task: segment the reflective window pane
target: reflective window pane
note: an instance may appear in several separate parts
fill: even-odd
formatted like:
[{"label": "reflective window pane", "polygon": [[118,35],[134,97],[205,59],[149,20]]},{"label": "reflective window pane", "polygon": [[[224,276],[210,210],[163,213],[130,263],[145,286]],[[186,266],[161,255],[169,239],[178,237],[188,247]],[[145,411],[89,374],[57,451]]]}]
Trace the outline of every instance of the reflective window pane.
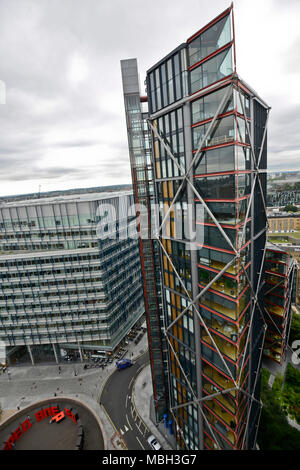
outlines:
[{"label": "reflective window pane", "polygon": [[191,93],[194,93],[199,90],[218,81],[227,76],[232,74],[233,70],[232,51],[231,47],[223,51],[213,58],[208,60],[190,72],[190,81]]},{"label": "reflective window pane", "polygon": [[200,36],[190,43],[189,48],[189,58],[190,66],[200,61],[223,46],[231,41],[231,34],[230,15],[227,15],[201,34]]},{"label": "reflective window pane", "polygon": [[[228,86],[215,92],[205,96],[193,102],[191,107],[192,109],[192,122],[193,124],[213,117],[215,114],[222,100],[228,89]],[[229,111],[233,110],[233,98],[231,94],[227,101],[224,105],[219,114],[222,114]]]},{"label": "reflective window pane", "polygon": [[214,149],[208,150],[202,154],[198,163],[195,169],[195,175],[201,174],[214,173],[225,171],[231,171],[235,169],[235,146],[227,146]]}]

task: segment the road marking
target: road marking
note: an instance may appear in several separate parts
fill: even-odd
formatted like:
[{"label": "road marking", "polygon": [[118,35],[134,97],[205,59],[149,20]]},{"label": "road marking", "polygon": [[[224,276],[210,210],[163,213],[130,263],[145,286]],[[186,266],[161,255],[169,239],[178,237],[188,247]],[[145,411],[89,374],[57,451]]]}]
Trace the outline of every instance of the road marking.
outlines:
[{"label": "road marking", "polygon": [[136,438],[143,450],[145,450],[144,446],[142,444],[137,436],[136,437]]},{"label": "road marking", "polygon": [[127,432],[129,430],[125,424],[124,430],[125,428],[125,432]]},{"label": "road marking", "polygon": [[122,429],[120,429],[120,432],[123,437],[124,433]]},{"label": "road marking", "polygon": [[134,380],[134,378],[133,376],[129,384],[129,388],[131,388],[133,380]]},{"label": "road marking", "polygon": [[127,414],[126,415],[126,419],[129,426],[132,431],[133,429],[129,421]]}]

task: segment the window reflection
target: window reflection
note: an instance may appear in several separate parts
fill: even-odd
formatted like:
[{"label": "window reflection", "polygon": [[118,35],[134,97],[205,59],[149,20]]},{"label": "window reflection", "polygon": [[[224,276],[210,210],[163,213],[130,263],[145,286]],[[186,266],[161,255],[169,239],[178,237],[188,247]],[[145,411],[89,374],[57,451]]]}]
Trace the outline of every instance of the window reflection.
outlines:
[{"label": "window reflection", "polygon": [[[217,202],[207,202],[207,205],[216,218],[220,224],[230,224],[235,225],[244,221],[246,213],[248,200],[244,199],[238,203],[231,203],[225,202],[227,203]],[[205,222],[213,223],[213,219],[209,215],[207,211],[205,211]]]},{"label": "window reflection", "polygon": [[[207,137],[205,141],[203,146],[209,146],[218,145],[223,143],[232,142],[234,139],[234,116],[233,115],[217,120],[210,133]],[[203,125],[193,128],[192,135],[193,133],[193,149],[197,150],[201,142],[205,135],[210,124],[208,123]]]},{"label": "window reflection", "polygon": [[[192,103],[192,122],[193,124],[213,117],[217,110],[223,98],[227,92],[228,86],[213,93],[207,95],[193,102]],[[232,92],[220,113],[221,114],[233,110],[233,97]]]},{"label": "window reflection", "polygon": [[197,188],[201,196],[205,198],[212,199],[235,199],[235,175],[233,174],[231,175],[227,175],[207,177],[199,179],[195,179],[196,188]]},{"label": "window reflection", "polygon": [[250,170],[250,148],[239,146],[237,146],[237,160],[238,170],[241,171],[246,170]]},{"label": "window reflection", "polygon": [[190,72],[190,79],[191,93],[194,93],[199,90],[209,85],[218,81],[227,76],[231,75],[233,72],[232,47],[223,51],[213,58],[208,60]]},{"label": "window reflection", "polygon": [[217,175],[201,178],[195,179],[195,184],[197,189],[202,197],[206,199],[232,199],[241,198],[250,194],[250,174],[242,174],[238,176],[234,174],[229,175]]},{"label": "window reflection", "polygon": [[189,44],[189,58],[190,66],[198,62],[231,41],[231,34],[230,15],[227,15],[216,23],[211,27],[204,32],[193,41]]},{"label": "window reflection", "polygon": [[199,174],[203,174],[214,173],[225,171],[230,171],[235,169],[235,146],[227,146],[224,147],[208,150],[202,153],[199,159],[195,168],[195,175]]}]

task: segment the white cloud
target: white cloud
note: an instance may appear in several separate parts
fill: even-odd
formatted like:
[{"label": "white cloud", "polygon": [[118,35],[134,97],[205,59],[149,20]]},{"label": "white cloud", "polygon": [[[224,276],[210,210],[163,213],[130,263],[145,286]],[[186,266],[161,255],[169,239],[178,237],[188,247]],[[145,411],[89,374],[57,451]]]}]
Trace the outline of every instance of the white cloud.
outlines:
[{"label": "white cloud", "polygon": [[68,62],[67,71],[67,78],[71,83],[71,84],[76,86],[77,85],[82,82],[86,81],[89,75],[89,69],[87,64],[84,58],[80,56],[77,52],[76,52],[71,55],[71,56]]}]

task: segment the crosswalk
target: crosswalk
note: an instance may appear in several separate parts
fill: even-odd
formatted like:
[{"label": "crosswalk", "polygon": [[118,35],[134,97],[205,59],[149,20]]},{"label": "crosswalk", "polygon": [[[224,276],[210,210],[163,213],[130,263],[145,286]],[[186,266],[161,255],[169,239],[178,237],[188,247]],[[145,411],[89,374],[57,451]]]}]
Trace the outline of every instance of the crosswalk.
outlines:
[{"label": "crosswalk", "polygon": [[124,432],[122,429],[119,430],[121,435],[123,436],[129,429],[125,424],[124,428]]}]

